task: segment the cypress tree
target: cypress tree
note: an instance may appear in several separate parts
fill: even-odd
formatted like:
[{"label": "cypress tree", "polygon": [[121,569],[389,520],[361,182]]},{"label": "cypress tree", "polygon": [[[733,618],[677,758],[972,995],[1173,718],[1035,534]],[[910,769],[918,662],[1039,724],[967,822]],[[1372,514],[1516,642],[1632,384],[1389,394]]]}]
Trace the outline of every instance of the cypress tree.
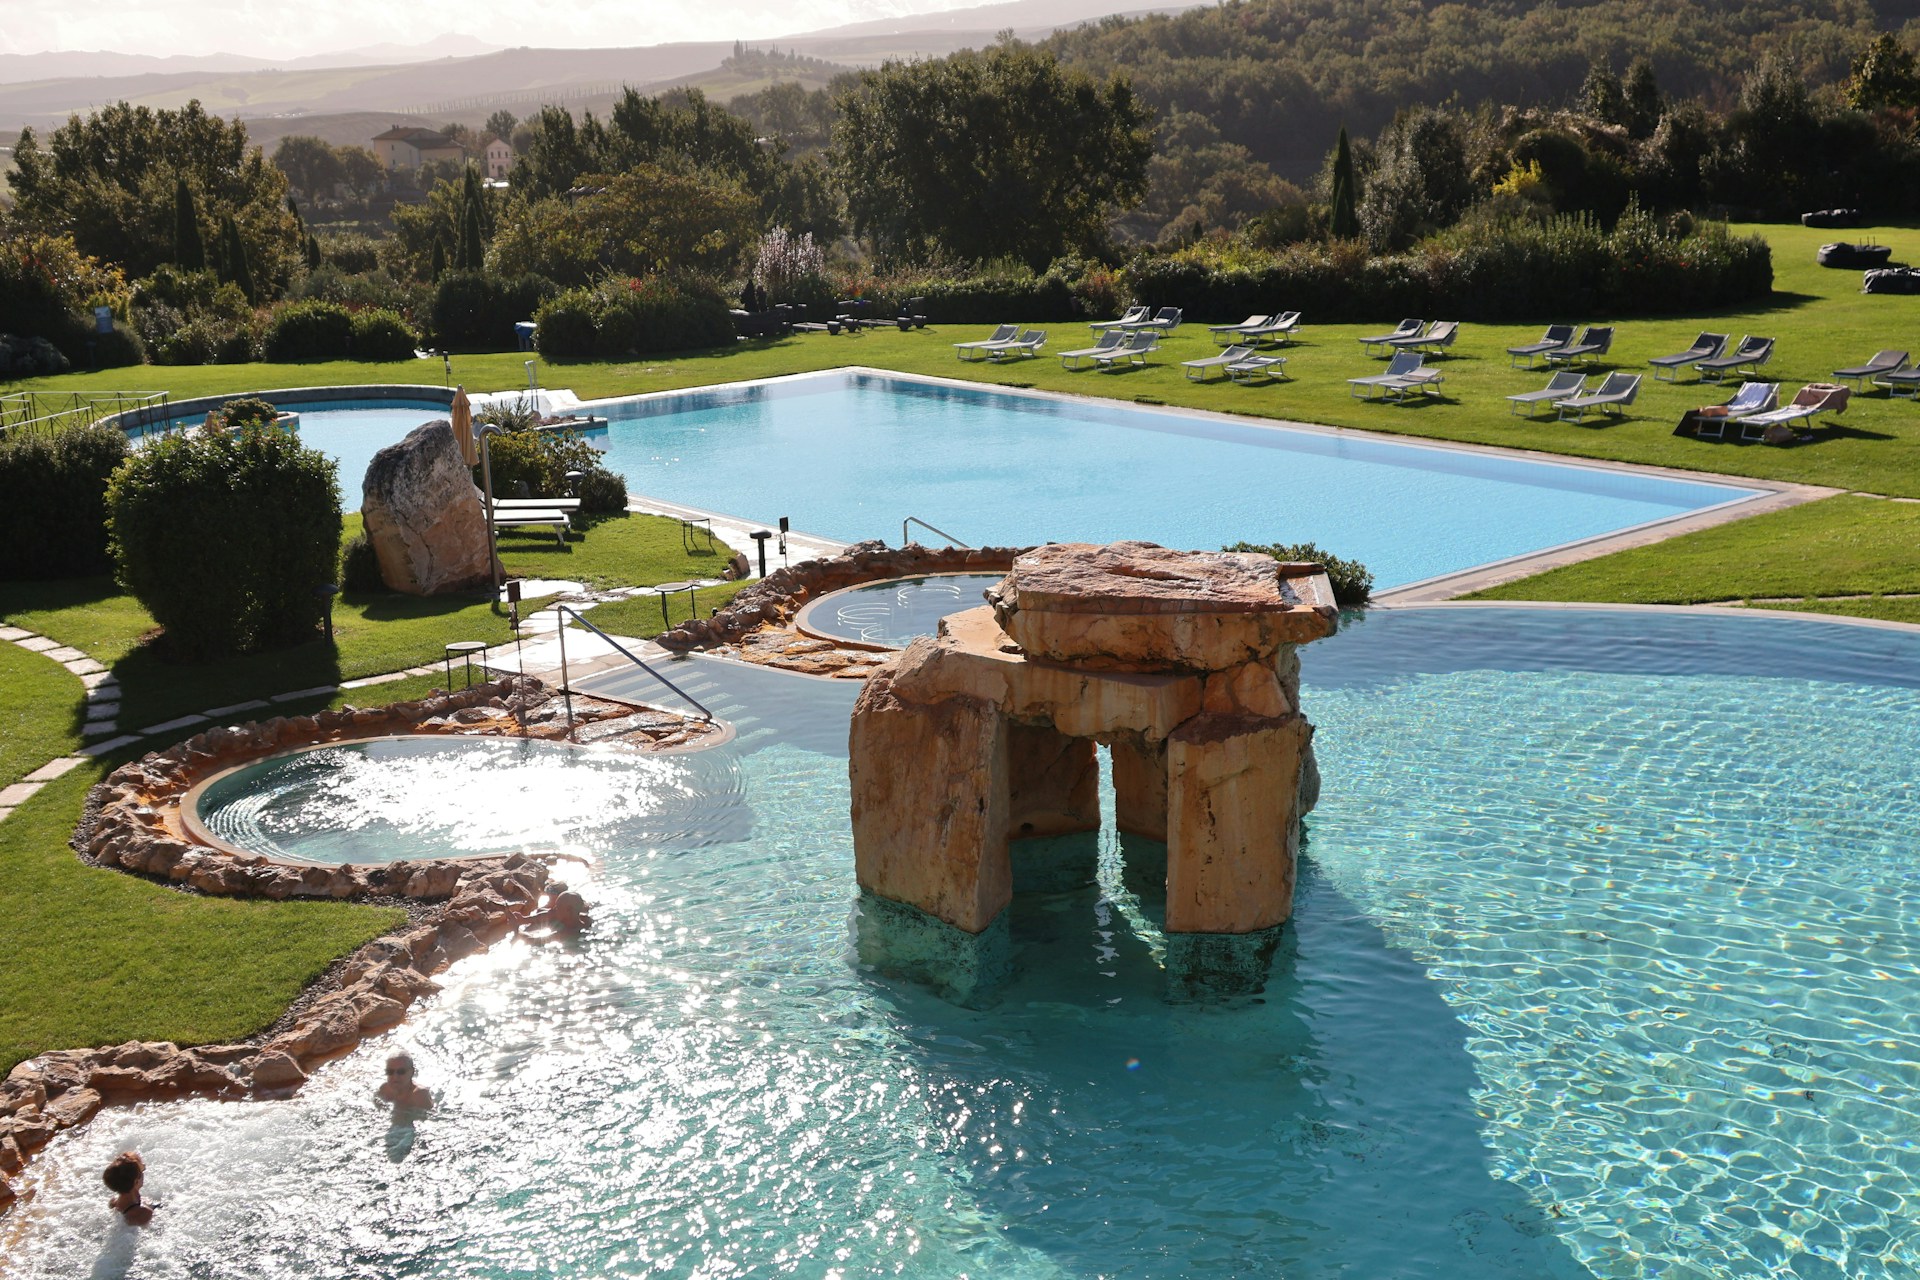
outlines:
[{"label": "cypress tree", "polygon": [[224,278],[238,287],[251,303],[257,301],[256,290],[246,256],[245,247],[236,223],[231,214],[223,215],[221,227],[221,241],[224,270]]},{"label": "cypress tree", "polygon": [[175,208],[175,260],[184,271],[204,271],[207,267],[206,249],[199,226],[197,210],[192,192],[185,179],[177,178]]},{"label": "cypress tree", "polygon": [[482,235],[479,202],[475,200],[467,204],[464,213],[457,264],[461,270],[478,271],[484,267],[484,244]]},{"label": "cypress tree", "polygon": [[431,257],[431,280],[437,283],[444,274],[447,267],[447,256],[445,242],[437,236],[433,241]]},{"label": "cypress tree", "polygon": [[309,270],[317,269],[323,263],[323,255],[316,236],[308,233],[305,243],[305,253],[306,263]]},{"label": "cypress tree", "polygon": [[1343,124],[1339,133],[1334,157],[1330,214],[1330,234],[1337,239],[1349,239],[1357,237],[1360,231],[1356,210],[1357,195],[1350,144],[1347,132]]}]

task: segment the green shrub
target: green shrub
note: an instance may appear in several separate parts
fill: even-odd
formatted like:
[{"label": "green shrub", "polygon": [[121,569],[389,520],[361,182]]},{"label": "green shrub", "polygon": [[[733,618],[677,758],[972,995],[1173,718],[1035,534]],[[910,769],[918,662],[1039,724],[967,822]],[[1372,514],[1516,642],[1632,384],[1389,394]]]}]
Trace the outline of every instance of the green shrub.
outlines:
[{"label": "green shrub", "polygon": [[1320,564],[1325,570],[1332,586],[1336,602],[1342,606],[1360,606],[1370,599],[1374,576],[1363,563],[1330,555],[1311,542],[1292,544],[1256,544],[1240,542],[1222,549],[1229,552],[1247,552],[1264,553],[1282,562],[1310,562]]},{"label": "green shrub", "polygon": [[108,333],[92,335],[92,361],[97,368],[115,368],[143,364],[146,360],[145,349],[138,336],[124,325],[116,322]]},{"label": "green shrub", "polygon": [[584,288],[575,288],[558,294],[544,303],[534,316],[536,324],[535,343],[537,350],[549,359],[584,358],[592,355],[596,346],[594,292]]},{"label": "green shrub", "polygon": [[609,279],[590,288],[570,290],[551,299],[536,312],[536,347],[549,359],[622,359],[630,356],[720,346],[732,343],[737,335],[726,303],[710,288],[654,275],[644,280]]},{"label": "green shrub", "polygon": [[344,595],[363,596],[378,594],[386,590],[373,544],[363,531],[347,541],[343,547],[339,579]]},{"label": "green shrub", "polygon": [[252,427],[233,432],[178,431],[134,452],[114,475],[107,492],[108,526],[116,576],[166,630],[162,642],[171,656],[194,661],[297,644],[317,638],[324,609],[315,588],[334,581],[340,565],[341,518],[336,463],[275,427]]},{"label": "green shrub", "polygon": [[373,309],[356,312],[352,318],[351,350],[354,359],[362,361],[397,361],[413,358],[417,336],[400,315],[390,310]]},{"label": "green shrub", "polygon": [[355,320],[346,307],[331,302],[308,300],[289,304],[277,310],[268,324],[264,336],[264,353],[267,359],[276,362],[344,359],[350,355]]},{"label": "green shrub", "polygon": [[228,430],[240,430],[248,427],[269,426],[276,422],[279,411],[275,405],[261,397],[237,397],[224,402],[210,417],[221,427]]},{"label": "green shrub", "polygon": [[581,500],[581,512],[593,514],[617,512],[626,510],[628,496],[625,476],[610,472],[599,465],[587,471],[577,486],[577,493]]},{"label": "green shrub", "polygon": [[558,291],[552,281],[533,274],[503,281],[476,271],[448,272],[435,286],[430,315],[430,335],[437,346],[456,351],[510,351],[516,346],[513,324],[534,318],[541,303]]},{"label": "green shrub", "polygon": [[51,431],[13,431],[0,439],[0,522],[0,580],[61,578],[102,574],[111,568],[107,539],[105,497],[110,478],[129,453],[125,435],[115,428],[99,424]]},{"label": "green shrub", "polygon": [[[490,410],[486,416],[508,427],[502,434],[489,437],[488,454],[495,497],[513,496],[522,482],[532,497],[558,497],[568,495],[567,473],[572,470],[584,474],[577,491],[586,514],[625,510],[626,501],[625,478],[606,471],[601,464],[601,454],[575,432],[560,430],[535,430],[522,419],[517,427]],[[482,482],[480,467],[474,469],[475,484]]]},{"label": "green shrub", "polygon": [[19,379],[63,373],[70,369],[70,362],[53,343],[40,336],[22,336],[0,333],[0,380]]}]

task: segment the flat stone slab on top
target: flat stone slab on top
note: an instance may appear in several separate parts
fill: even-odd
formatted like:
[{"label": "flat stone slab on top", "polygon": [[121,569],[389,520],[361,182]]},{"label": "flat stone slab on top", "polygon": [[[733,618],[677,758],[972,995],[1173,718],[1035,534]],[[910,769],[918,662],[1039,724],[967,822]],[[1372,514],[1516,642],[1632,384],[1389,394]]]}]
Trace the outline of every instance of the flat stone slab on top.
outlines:
[{"label": "flat stone slab on top", "polygon": [[1317,564],[1276,564],[1270,556],[1254,553],[1176,551],[1140,541],[1104,545],[1050,544],[1019,555],[1004,581],[986,593],[1001,627],[1026,654],[1043,660],[1116,671],[1220,671],[1272,657],[1282,646],[1305,643],[1332,634],[1338,615],[1324,571]]}]

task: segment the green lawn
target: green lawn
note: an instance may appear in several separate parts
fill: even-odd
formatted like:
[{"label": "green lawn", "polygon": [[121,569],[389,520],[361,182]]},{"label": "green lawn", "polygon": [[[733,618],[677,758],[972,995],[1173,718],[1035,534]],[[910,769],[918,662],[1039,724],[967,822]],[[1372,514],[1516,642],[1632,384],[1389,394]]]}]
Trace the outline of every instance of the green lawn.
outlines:
[{"label": "green lawn", "polygon": [[[1646,382],[1632,421],[1605,428],[1585,428],[1511,418],[1502,396],[1541,385],[1545,374],[1510,369],[1503,348],[1534,339],[1548,319],[1619,324],[1614,353],[1618,367],[1642,371],[1647,357],[1683,349],[1701,328],[1776,336],[1779,354],[1768,370],[1790,390],[1890,345],[1920,344],[1919,298],[1859,295],[1859,273],[1824,270],[1813,255],[1827,233],[1790,226],[1749,227],[1768,236],[1775,247],[1776,292],[1767,305],[1676,320],[1564,315],[1521,325],[1467,325],[1447,372],[1447,401],[1410,409],[1361,404],[1348,398],[1345,380],[1380,368],[1361,354],[1355,338],[1399,319],[1388,315],[1360,325],[1308,325],[1304,341],[1289,352],[1293,382],[1271,387],[1188,384],[1177,362],[1214,350],[1200,324],[1189,324],[1171,338],[1153,368],[1120,373],[1066,372],[1052,356],[1003,366],[962,364],[949,344],[980,335],[979,327],[947,326],[906,334],[887,329],[840,336],[810,334],[737,345],[722,351],[621,363],[540,364],[541,385],[571,388],[584,397],[619,395],[860,364],[931,374],[1451,439],[1920,497],[1920,404],[1863,397],[1826,439],[1793,448],[1721,445],[1672,437],[1671,429],[1686,408],[1726,398],[1720,387]],[[54,392],[166,389],[177,396],[314,384],[441,381],[437,361],[392,364],[253,365],[116,370],[20,383],[24,389]],[[473,391],[524,386],[523,354],[507,352],[454,358],[454,375]],[[1920,231],[1887,226],[1849,234],[1892,244],[1896,258],[1920,258]],[[1084,326],[1049,323],[1053,351],[1085,342]]]},{"label": "green lawn", "polygon": [[401,923],[403,911],[338,903],[250,901],[189,895],[119,872],[85,866],[66,844],[87,790],[108,768],[92,764],[48,785],[0,825],[0,959],[0,1074],[20,1060],[48,1050],[150,1038],[202,1044],[244,1037],[266,1026],[337,957]]},{"label": "green lawn", "polygon": [[[1476,599],[1574,601],[1676,604],[1754,600],[1799,600],[1824,596],[1920,593],[1920,504],[1844,495],[1710,528],[1568,566],[1473,594]],[[1845,609],[1827,610],[1882,617],[1912,612],[1909,601],[1851,601]],[[1770,606],[1800,608],[1799,603]]]},{"label": "green lawn", "polygon": [[11,785],[50,760],[70,753],[80,742],[71,709],[84,697],[81,682],[56,661],[7,643],[0,643],[0,686],[7,694],[0,702],[0,787]]},{"label": "green lawn", "polygon": [[666,620],[664,624],[659,596],[646,594],[598,605],[584,615],[598,628],[613,635],[649,638],[693,616],[708,617],[711,610],[724,606],[743,588],[749,584],[750,580],[696,589],[691,602],[687,591],[667,597]]}]

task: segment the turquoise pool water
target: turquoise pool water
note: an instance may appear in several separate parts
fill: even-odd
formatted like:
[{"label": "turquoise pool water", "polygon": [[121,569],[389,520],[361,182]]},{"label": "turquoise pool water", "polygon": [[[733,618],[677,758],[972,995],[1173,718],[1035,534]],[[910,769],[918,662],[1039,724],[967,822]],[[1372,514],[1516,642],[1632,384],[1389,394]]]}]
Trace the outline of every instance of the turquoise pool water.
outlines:
[{"label": "turquoise pool water", "polygon": [[982,605],[984,591],[1005,577],[997,574],[947,574],[871,583],[834,593],[808,605],[796,620],[803,628],[816,633],[868,644],[903,647],[917,636],[934,633],[940,620],[949,614]]},{"label": "turquoise pool water", "polygon": [[[1263,996],[1220,1007],[1168,1004],[1161,993],[1155,899],[1109,842],[1096,888],[1016,900],[1013,980],[992,1009],[964,1010],[859,967],[850,937],[857,904],[845,814],[845,716],[856,689],[704,660],[674,669],[741,730],[729,746],[668,762],[720,798],[670,839],[643,817],[614,815],[590,833],[596,926],[577,946],[513,943],[469,962],[398,1032],[328,1068],[287,1104],[180,1103],[107,1113],[39,1158],[22,1182],[32,1199],[0,1224],[0,1272],[8,1276],[693,1277],[1406,1277],[1421,1280],[1539,1280],[1544,1277],[1909,1277],[1920,1273],[1919,911],[1911,869],[1920,839],[1920,639],[1815,622],[1578,611],[1380,611],[1306,651],[1305,689],[1328,784],[1310,828],[1296,911]],[[129,1145],[144,1151],[162,1214],[145,1234],[110,1226],[97,1179],[106,1158]],[[405,1045],[442,1101],[415,1129],[393,1130],[372,1097],[384,1053]]]},{"label": "turquoise pool water", "polygon": [[[360,508],[363,482],[368,464],[379,449],[396,442],[419,425],[448,416],[447,405],[428,402],[383,402],[372,408],[363,401],[329,401],[284,406],[301,417],[298,430],[303,441],[327,454],[338,463],[343,509],[351,511]],[[199,423],[202,419],[177,421],[152,430],[153,434]]]},{"label": "turquoise pool water", "polygon": [[1309,541],[1369,565],[1380,587],[1395,586],[1740,498],[1751,491],[1344,435],[1275,428],[1137,408],[940,386],[904,379],[835,372],[765,384],[594,405],[612,420],[605,437],[608,467],[626,475],[631,491],[767,523],[787,514],[796,529],[841,540],[898,539],[902,519],[914,515],[973,545],[1140,538],[1178,547]]}]

